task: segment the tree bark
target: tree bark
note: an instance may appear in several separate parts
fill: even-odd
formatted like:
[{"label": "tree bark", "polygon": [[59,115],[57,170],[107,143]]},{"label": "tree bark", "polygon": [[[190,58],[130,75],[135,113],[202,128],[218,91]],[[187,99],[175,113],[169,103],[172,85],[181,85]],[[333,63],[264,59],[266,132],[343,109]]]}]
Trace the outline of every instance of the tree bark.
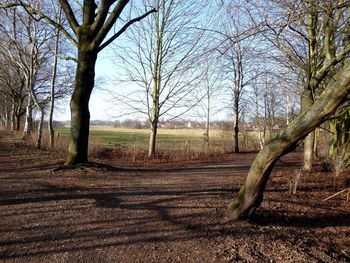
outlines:
[{"label": "tree bark", "polygon": [[89,50],[88,45],[80,45],[78,56],[78,63],[76,72],[75,85],[70,104],[71,112],[71,133],[67,156],[65,164],[68,165],[72,165],[80,163],[88,163],[88,149],[89,127],[90,118],[89,103],[90,96],[94,86],[95,68],[97,57],[97,50]]},{"label": "tree bark", "polygon": [[239,145],[239,131],[238,124],[239,123],[235,122],[234,129],[234,153],[238,153],[240,152]]},{"label": "tree bark", "polygon": [[[303,169],[306,171],[312,171],[314,152],[314,142],[315,136],[314,132],[311,132],[304,140],[304,162]],[[312,92],[310,88],[305,88],[303,94],[302,92],[301,101],[301,112],[305,111],[312,106],[314,102],[313,99]]]},{"label": "tree bark", "polygon": [[[11,114],[10,119],[11,117],[10,130],[11,132],[15,131],[16,123],[16,118],[15,114],[16,115],[15,111],[16,111],[15,99],[12,98]],[[8,123],[6,123],[6,128],[8,128]]]},{"label": "tree bark", "polygon": [[210,123],[211,105],[211,99],[210,88],[208,75],[208,71],[206,71],[207,90],[207,99],[206,120],[206,136],[205,140],[206,146],[206,150],[209,151],[210,139]]},{"label": "tree bark", "polygon": [[44,117],[44,110],[40,107],[39,111],[40,117],[40,118],[38,126],[38,135],[36,144],[36,148],[41,149],[42,145],[42,132]]},{"label": "tree bark", "polygon": [[239,153],[240,149],[239,148],[239,126],[238,128],[239,122],[239,94],[236,93],[235,95],[234,102],[234,153]]},{"label": "tree bark", "polygon": [[349,151],[348,145],[350,144],[350,106],[346,106],[346,109],[342,108],[340,111],[335,114],[337,116],[328,122],[330,126],[329,128],[332,133],[330,147],[329,151],[329,155],[333,160],[337,160],[338,158],[342,158],[344,160],[338,160],[340,161],[348,162],[348,155],[343,151]]},{"label": "tree bark", "polygon": [[[50,108],[48,121],[48,125],[50,137],[50,148],[53,149],[54,147],[54,139],[55,135],[54,134],[55,132],[53,126],[53,117],[55,102],[55,86],[57,70],[58,54],[59,43],[60,33],[59,29],[56,29],[55,38],[54,59],[52,68],[51,89],[51,95]],[[61,22],[61,14],[62,10],[60,7],[57,19],[57,23],[60,24]]]},{"label": "tree bark", "polygon": [[22,113],[20,112],[21,110],[19,105],[17,111],[15,118],[15,129],[16,131],[20,131],[21,121],[21,119]]},{"label": "tree bark", "polygon": [[32,119],[32,97],[30,93],[28,95],[28,100],[26,108],[25,123],[23,133],[23,137],[26,137],[31,135],[32,131],[32,124],[33,126]]},{"label": "tree bark", "polygon": [[235,219],[241,219],[248,218],[254,213],[261,203],[263,199],[263,194],[272,169],[279,158],[296,147],[298,143],[319,125],[325,121],[331,114],[335,112],[338,106],[342,104],[346,97],[350,92],[350,64],[346,64],[335,77],[335,79],[323,92],[310,108],[300,113],[298,117],[296,118],[272,140],[265,145],[263,149],[259,152],[250,169],[244,184],[240,190],[238,197],[231,202],[228,207],[230,215]]},{"label": "tree bark", "polygon": [[150,141],[149,148],[148,157],[153,158],[155,157],[156,153],[156,140],[157,134],[158,122],[156,121],[151,123],[151,128]]},{"label": "tree bark", "polygon": [[209,150],[210,142],[210,119],[209,110],[208,112],[207,118],[206,125],[205,140],[206,148],[207,152]]}]

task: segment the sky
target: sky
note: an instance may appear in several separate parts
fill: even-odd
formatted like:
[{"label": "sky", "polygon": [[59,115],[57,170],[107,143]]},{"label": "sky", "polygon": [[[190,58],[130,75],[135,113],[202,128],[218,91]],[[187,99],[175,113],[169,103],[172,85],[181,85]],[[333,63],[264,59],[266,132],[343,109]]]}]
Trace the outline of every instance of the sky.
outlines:
[{"label": "sky", "polygon": [[[99,54],[96,65],[95,78],[97,84],[92,92],[89,104],[90,114],[90,120],[114,120],[117,118],[112,116],[118,116],[118,104],[116,101],[115,103],[111,102],[107,94],[100,89],[105,88],[111,90],[116,90],[117,87],[113,87],[111,81],[107,80],[112,77],[118,73],[118,69],[112,61],[114,55],[115,56],[114,52],[110,46],[108,46]],[[59,104],[55,112],[54,119],[59,121],[63,121],[70,120],[69,98]],[[224,112],[219,116],[212,116],[216,119],[222,119],[227,118],[228,113]],[[114,42],[122,41],[123,38],[119,38]],[[128,86],[128,88],[132,89],[132,85]],[[103,79],[103,82],[98,81],[99,79]],[[125,116],[124,119],[129,117]],[[119,111],[121,111],[120,107]]]},{"label": "sky", "polygon": [[[90,120],[111,120],[114,118],[108,113],[113,105],[112,103],[108,101],[102,91],[101,93],[100,87],[96,86],[93,91],[90,100],[89,104],[90,112]],[[99,55],[96,63],[95,80],[102,78],[106,79],[116,73],[116,68],[113,64],[111,60],[111,49],[107,47],[106,49],[102,51]],[[54,119],[58,121],[65,121],[70,120],[70,113],[69,102],[70,98],[68,98],[64,101],[60,102],[55,111]]]},{"label": "sky", "polygon": [[[106,88],[112,90],[117,88],[107,80],[118,72],[118,68],[114,64],[112,60],[114,55],[111,47],[106,47],[99,55],[96,63],[95,74],[95,79],[99,85],[96,85],[92,93],[89,104],[90,114],[90,120],[97,120],[112,121],[117,119],[118,108],[115,103],[111,102],[110,97],[109,99],[105,93],[106,92],[102,92],[101,88]],[[54,113],[54,120],[59,121],[70,121],[70,110],[69,103],[70,97],[64,101],[60,102],[56,109]],[[224,111],[217,114],[211,118],[218,119],[229,119],[230,117],[228,112]],[[119,120],[130,118],[131,117],[126,116],[124,117],[118,117]],[[98,81],[100,79],[106,80],[102,82],[102,83]]]}]

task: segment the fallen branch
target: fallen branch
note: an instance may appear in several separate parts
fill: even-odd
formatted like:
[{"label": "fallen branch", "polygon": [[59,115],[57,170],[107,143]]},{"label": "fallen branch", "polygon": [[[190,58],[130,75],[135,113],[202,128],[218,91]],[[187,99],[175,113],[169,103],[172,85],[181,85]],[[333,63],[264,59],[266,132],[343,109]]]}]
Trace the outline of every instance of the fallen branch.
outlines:
[{"label": "fallen branch", "polygon": [[327,199],[322,200],[322,202],[329,200],[344,192],[349,191],[350,193],[350,187],[345,189],[344,189],[336,193],[331,196],[326,198]]}]

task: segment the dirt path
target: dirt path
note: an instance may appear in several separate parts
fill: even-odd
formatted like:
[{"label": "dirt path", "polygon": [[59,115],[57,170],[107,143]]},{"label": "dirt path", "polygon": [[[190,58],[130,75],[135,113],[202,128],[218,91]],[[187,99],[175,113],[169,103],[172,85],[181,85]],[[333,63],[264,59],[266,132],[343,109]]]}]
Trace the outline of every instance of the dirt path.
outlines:
[{"label": "dirt path", "polygon": [[237,193],[254,155],[249,155],[219,164],[208,164],[176,169],[152,170],[130,170],[110,171],[99,169],[66,170],[51,172],[62,160],[59,156],[23,146],[21,142],[10,139],[6,133],[0,132],[0,261],[9,262],[350,262],[350,205],[340,197],[324,203],[319,201],[331,194],[328,181],[323,180],[328,175],[322,174],[302,181],[300,189],[296,195],[288,195],[289,178],[295,174],[295,165],[299,159],[298,154],[291,154],[279,164],[269,185],[265,200],[255,219],[249,222],[230,222],[225,216],[226,204]]}]

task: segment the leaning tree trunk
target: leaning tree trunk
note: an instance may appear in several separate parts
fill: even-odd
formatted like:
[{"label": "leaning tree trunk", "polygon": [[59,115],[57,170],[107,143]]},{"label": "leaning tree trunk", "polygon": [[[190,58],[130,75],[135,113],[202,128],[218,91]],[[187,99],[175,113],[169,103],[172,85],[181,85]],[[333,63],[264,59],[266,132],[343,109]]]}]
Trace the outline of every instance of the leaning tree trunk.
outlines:
[{"label": "leaning tree trunk", "polygon": [[331,114],[335,112],[337,108],[346,98],[350,91],[350,64],[346,64],[342,69],[335,77],[335,81],[328,86],[310,108],[302,112],[283,130],[273,139],[265,145],[263,149],[259,152],[250,169],[244,184],[240,190],[238,197],[231,202],[228,207],[230,213],[234,219],[241,219],[248,218],[252,215],[262,202],[264,191],[272,169],[279,158],[290,151],[295,148],[297,144],[319,125],[325,121]]},{"label": "leaning tree trunk", "polygon": [[87,45],[80,45],[78,56],[78,63],[76,72],[75,85],[70,104],[71,112],[71,134],[66,161],[65,165],[73,165],[81,163],[88,163],[88,149],[89,127],[90,118],[89,103],[90,96],[94,86],[95,68],[97,57],[97,50],[90,50]]}]

